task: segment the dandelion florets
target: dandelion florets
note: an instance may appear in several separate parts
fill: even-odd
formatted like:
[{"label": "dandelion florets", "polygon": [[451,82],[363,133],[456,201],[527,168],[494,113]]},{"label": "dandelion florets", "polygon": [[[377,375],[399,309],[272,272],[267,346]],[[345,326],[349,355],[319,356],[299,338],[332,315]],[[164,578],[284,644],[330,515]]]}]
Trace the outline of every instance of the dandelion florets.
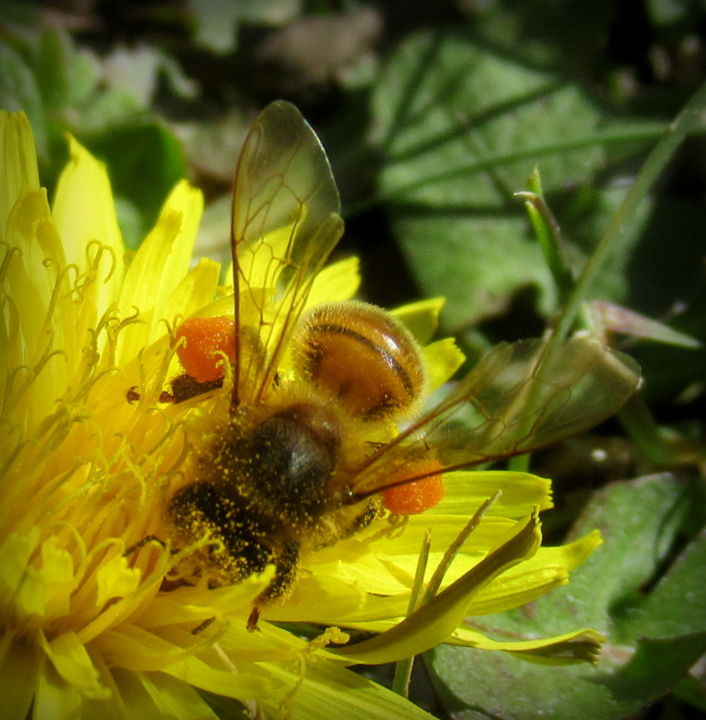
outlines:
[{"label": "dandelion florets", "polygon": [[[194,717],[208,707],[199,690],[258,704],[273,718],[285,711],[303,718],[325,689],[357,686],[382,718],[393,706],[402,717],[423,717],[412,704],[352,674],[344,665],[386,662],[418,653],[449,638],[478,647],[502,648],[504,644],[460,627],[465,615],[492,613],[530,601],[560,583],[601,541],[593,534],[561,549],[541,549],[537,511],[551,506],[549,481],[524,473],[456,473],[446,479],[447,495],[437,507],[396,526],[380,511],[339,541],[306,552],[296,581],[279,601],[263,607],[256,634],[245,629],[253,601],[276,573],[271,564],[215,585],[201,564],[214,548],[210,533],[190,533],[187,542],[175,531],[167,509],[199,459],[199,432],[213,412],[227,413],[229,376],[208,394],[178,403],[163,403],[163,392],[180,371],[178,329],[186,317],[220,315],[230,288],[218,287],[219,267],[210,260],[191,265],[192,247],[202,208],[201,193],[181,182],[168,197],[157,223],[133,258],[127,263],[105,168],[74,140],[51,208],[39,183],[31,132],[24,116],[2,113],[0,138],[7,181],[2,188],[1,335],[2,503],[0,507],[0,619],[5,645],[5,666],[17,666],[8,717],[24,718],[31,706],[36,717],[58,697],[79,716],[97,712],[102,703],[114,703],[128,716],[131,702],[155,710],[173,704],[175,716]],[[431,568],[476,510],[500,490],[499,499],[478,518],[471,540],[462,543],[448,565],[440,591],[430,603],[405,621],[421,537],[432,526]],[[426,343],[440,304],[431,301],[398,311],[425,346],[422,352],[431,389],[443,384],[458,367],[462,356],[450,340]],[[310,303],[335,302],[352,296],[358,284],[357,264],[349,259],[319,272],[311,288]],[[580,631],[547,641],[507,643],[507,650],[526,653],[549,642],[599,645],[599,635]],[[322,633],[309,643],[286,629],[288,623],[315,623]],[[336,650],[348,641],[348,629],[377,634],[377,643]],[[342,698],[340,712],[356,718],[357,705]],[[277,285],[263,269],[264,288]],[[249,278],[259,276],[254,258]],[[389,427],[377,439],[387,442]]]}]

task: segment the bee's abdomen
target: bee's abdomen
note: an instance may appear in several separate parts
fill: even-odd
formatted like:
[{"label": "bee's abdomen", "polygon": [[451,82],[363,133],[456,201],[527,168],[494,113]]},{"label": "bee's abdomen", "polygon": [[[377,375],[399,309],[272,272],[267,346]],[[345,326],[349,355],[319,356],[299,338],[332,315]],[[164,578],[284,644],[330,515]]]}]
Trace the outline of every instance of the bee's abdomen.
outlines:
[{"label": "bee's abdomen", "polygon": [[391,417],[410,412],[424,390],[425,383],[423,366],[416,343],[407,330],[387,313],[374,306],[355,302],[323,305],[315,309],[303,322],[295,338],[296,349],[302,372],[312,383],[329,391],[354,414],[365,420]]}]

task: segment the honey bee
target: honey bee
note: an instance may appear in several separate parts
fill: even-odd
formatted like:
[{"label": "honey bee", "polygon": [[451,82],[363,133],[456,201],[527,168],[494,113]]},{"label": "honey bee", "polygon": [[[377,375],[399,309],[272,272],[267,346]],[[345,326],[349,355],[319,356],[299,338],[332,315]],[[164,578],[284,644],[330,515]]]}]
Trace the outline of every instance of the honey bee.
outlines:
[{"label": "honey bee", "polygon": [[443,473],[529,451],[589,427],[615,412],[635,390],[640,379],[634,363],[587,336],[575,336],[550,354],[544,341],[526,341],[494,347],[435,407],[425,408],[427,381],[420,346],[401,322],[382,309],[355,300],[310,306],[312,284],[343,232],[338,193],[325,152],[314,132],[293,105],[277,100],[261,113],[246,137],[235,172],[232,214],[233,316],[187,319],[178,332],[183,370],[163,399],[199,401],[200,395],[220,397],[195,440],[187,484],[175,491],[168,505],[168,518],[181,542],[195,541],[207,532],[215,542],[204,549],[199,560],[213,585],[237,583],[274,565],[274,576],[254,601],[247,627],[256,628],[261,608],[289,593],[297,577],[300,553],[328,545],[363,528],[380,515],[406,506],[385,493],[439,481]]}]

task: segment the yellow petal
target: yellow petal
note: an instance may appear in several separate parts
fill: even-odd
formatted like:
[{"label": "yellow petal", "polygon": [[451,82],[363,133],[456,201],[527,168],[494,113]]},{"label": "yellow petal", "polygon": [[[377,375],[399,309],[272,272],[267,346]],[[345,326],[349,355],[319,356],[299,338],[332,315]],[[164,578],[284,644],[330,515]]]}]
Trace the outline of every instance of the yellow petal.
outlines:
[{"label": "yellow petal", "polygon": [[445,303],[445,298],[431,298],[407,304],[394,309],[391,313],[405,324],[417,341],[423,344],[427,343],[435,334],[438,324],[438,316]]},{"label": "yellow petal", "polygon": [[445,497],[441,504],[429,510],[426,514],[471,514],[479,504],[499,490],[501,494],[492,505],[490,513],[513,518],[525,517],[535,506],[542,510],[552,507],[550,480],[530,473],[505,471],[448,472],[444,475]]},{"label": "yellow petal", "polygon": [[127,625],[103,633],[94,641],[93,646],[100,650],[112,663],[133,671],[155,671],[162,670],[168,665],[179,661],[189,654],[189,650],[165,641],[156,634],[132,625]]},{"label": "yellow petal", "polygon": [[[163,576],[166,572],[167,562],[163,557],[152,572],[139,583],[134,591],[125,596],[117,602],[110,604],[91,621],[81,628],[79,635],[82,642],[87,643],[98,637],[109,629],[119,625],[150,601],[156,595]],[[129,582],[130,578],[126,577],[124,581]]]},{"label": "yellow petal", "polygon": [[29,122],[24,113],[10,113],[0,109],[0,242],[5,241],[5,225],[11,209],[17,199],[22,192],[39,189],[39,180],[36,153],[33,136]]},{"label": "yellow petal", "polygon": [[201,689],[224,696],[244,701],[251,701],[271,697],[277,684],[273,682],[272,674],[268,672],[269,668],[265,667],[265,673],[261,676],[239,672],[227,671],[213,668],[195,657],[191,656],[165,667],[164,672],[175,678]]},{"label": "yellow petal", "polygon": [[[56,409],[55,402],[65,393],[74,372],[83,358],[77,342],[77,325],[71,287],[60,238],[53,224],[44,189],[22,193],[10,213],[7,223],[7,243],[20,251],[11,251],[6,280],[8,294],[4,296],[0,336],[8,336],[9,343],[3,350],[3,360],[17,373],[10,377],[10,391],[5,390],[6,408],[14,413],[27,432],[33,430],[38,422]],[[13,335],[11,326],[5,325],[8,320],[17,327]]]},{"label": "yellow petal", "polygon": [[8,602],[18,591],[25,574],[29,559],[39,544],[40,535],[39,528],[33,526],[27,533],[12,533],[4,538],[0,546],[0,593],[3,602]]},{"label": "yellow petal", "polygon": [[427,345],[423,348],[423,352],[427,373],[428,387],[431,392],[447,382],[464,362],[465,357],[452,338],[446,338]]},{"label": "yellow petal", "polygon": [[[337,720],[389,720],[394,717],[403,720],[434,720],[430,714],[394,692],[358,674],[330,663],[318,662],[313,658],[306,668],[306,672],[290,704],[276,704],[275,698],[266,698],[261,703],[268,712],[269,717],[290,717],[286,712],[291,712],[292,720],[328,720],[334,713]],[[272,666],[271,673],[291,683],[297,679],[292,672],[281,666]]]},{"label": "yellow petal", "polygon": [[140,350],[165,332],[164,320],[173,323],[177,310],[168,304],[172,293],[187,273],[197,229],[203,207],[202,193],[182,181],[174,189],[165,203],[155,226],[136,253],[126,273],[120,297],[120,307],[125,317],[135,314],[135,309],[139,308],[139,321],[124,328],[119,338],[118,363],[124,363],[135,357]]},{"label": "yellow petal", "polygon": [[595,550],[604,542],[600,530],[594,530],[586,535],[572,542],[556,547],[543,547],[531,562],[531,565],[554,564],[563,566],[569,570],[573,570],[586,561]]},{"label": "yellow petal", "polygon": [[133,671],[160,671],[194,686],[228,697],[244,700],[261,698],[273,692],[273,684],[267,678],[256,674],[244,672],[235,673],[211,666],[196,657],[192,645],[205,642],[187,631],[172,634],[180,640],[181,645],[135,626],[127,625],[118,629],[104,633],[96,640],[96,645],[112,663]]},{"label": "yellow petal", "polygon": [[96,279],[91,287],[94,297],[95,316],[91,319],[93,325],[116,299],[123,279],[125,250],[117,219],[114,201],[105,165],[97,160],[71,136],[68,141],[70,158],[58,181],[52,212],[56,226],[63,241],[67,263],[73,263],[84,272],[91,266],[90,272]]},{"label": "yellow petal", "polygon": [[472,569],[406,619],[386,632],[350,647],[327,651],[331,656],[340,658],[350,663],[376,664],[394,661],[403,657],[410,657],[425,651],[446,640],[458,626],[467,613],[468,605],[473,594],[509,567],[533,555],[541,542],[537,519],[533,515],[512,538],[488,555]]},{"label": "yellow petal", "polygon": [[66,684],[62,677],[54,670],[53,666],[49,665],[41,670],[39,676],[33,710],[33,718],[47,718],[61,720],[69,720],[81,717],[84,699],[84,695],[76,688]]},{"label": "yellow petal", "polygon": [[541,547],[535,555],[520,566],[511,569],[479,592],[469,607],[469,615],[481,615],[502,612],[535,600],[555,587],[565,584],[569,581],[569,573],[588,558],[603,541],[598,531],[594,531],[571,543],[557,547]]},{"label": "yellow petal", "polygon": [[36,688],[37,680],[36,676],[41,662],[41,656],[36,647],[27,643],[25,639],[13,639],[12,634],[6,631],[0,640],[0,696],[2,700],[4,718],[12,719],[25,720]]},{"label": "yellow petal", "polygon": [[139,586],[141,578],[140,571],[129,566],[127,558],[123,555],[117,555],[101,564],[96,572],[96,581],[98,588],[96,607],[101,608],[109,600],[123,597],[135,591]]},{"label": "yellow petal", "polygon": [[51,234],[51,217],[44,189],[20,194],[7,221],[7,243],[19,249],[20,253],[12,257],[7,274],[8,294],[17,310],[20,330],[17,340],[22,344],[16,360],[17,364],[32,362],[47,346],[51,347],[52,317],[48,316],[52,295],[57,282],[57,275],[64,264],[63,250],[59,238]]},{"label": "yellow petal", "polygon": [[[370,601],[379,601],[383,599],[379,596],[372,596],[365,592],[359,584],[347,584],[346,593],[341,592],[341,578],[337,575],[327,575],[317,570],[316,575],[305,573],[299,578],[292,595],[288,598],[286,606],[274,604],[264,609],[262,615],[265,619],[274,621],[313,622],[324,624],[344,623],[346,619],[356,617],[369,611]],[[399,610],[404,611],[405,604],[403,600]],[[314,603],[311,598],[317,598]]]},{"label": "yellow petal", "polygon": [[172,718],[176,720],[211,719],[218,720],[218,716],[210,709],[208,705],[192,686],[162,673],[135,673],[123,672],[119,668],[115,674],[122,702],[128,707],[131,720],[154,720],[154,718]]},{"label": "yellow petal", "polygon": [[[172,292],[167,305],[178,309],[182,318],[190,317],[211,303],[216,292],[220,273],[220,263],[207,259],[201,259],[186,275]],[[232,314],[233,299],[229,299],[226,305],[228,312]]]},{"label": "yellow petal", "polygon": [[341,261],[333,263],[325,267],[315,278],[307,303],[307,308],[319,303],[344,301],[352,298],[358,290],[360,284],[359,261],[355,256]]},{"label": "yellow petal", "polygon": [[65,615],[69,608],[70,595],[74,588],[74,574],[73,561],[70,553],[61,547],[57,538],[52,536],[41,545],[42,564],[38,567],[32,564],[27,565],[14,599],[16,611],[20,617],[27,618],[33,616],[51,619]]},{"label": "yellow petal", "polygon": [[83,644],[74,632],[67,632],[49,641],[43,638],[41,644],[56,670],[66,683],[86,696],[101,699],[110,698],[110,691],[100,680],[100,676]]},{"label": "yellow petal", "polygon": [[514,653],[526,660],[550,665],[569,664],[588,661],[595,661],[605,638],[593,629],[583,629],[552,637],[510,641],[496,641],[469,627],[461,627],[453,634],[452,643],[489,650],[500,650]]}]

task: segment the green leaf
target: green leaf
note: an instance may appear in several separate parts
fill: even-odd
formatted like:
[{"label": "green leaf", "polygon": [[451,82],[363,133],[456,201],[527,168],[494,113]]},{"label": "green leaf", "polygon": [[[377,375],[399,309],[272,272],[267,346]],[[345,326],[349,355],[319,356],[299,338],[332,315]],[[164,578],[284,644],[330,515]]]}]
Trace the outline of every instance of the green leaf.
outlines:
[{"label": "green leaf", "polygon": [[97,91],[99,80],[99,67],[98,60],[87,51],[77,50],[70,55],[67,71],[68,75],[68,84],[67,105],[81,107],[91,99]]},{"label": "green leaf", "polygon": [[539,309],[546,314],[554,308],[556,298],[551,276],[513,193],[523,188],[535,165],[540,167],[545,196],[590,183],[598,172],[661,131],[663,125],[609,117],[584,91],[554,75],[519,64],[474,43],[469,35],[423,33],[411,37],[391,56],[374,94],[372,108],[376,144],[382,163],[378,201],[387,203],[396,237],[424,293],[444,293],[450,300],[444,317],[453,329],[501,311],[514,293],[529,285],[539,293]]},{"label": "green leaf", "polygon": [[528,191],[520,191],[515,194],[518,199],[523,199],[528,216],[534,230],[535,236],[543,252],[547,266],[551,272],[561,303],[567,298],[574,285],[573,277],[559,226],[544,198],[539,170],[535,168],[528,179]]},{"label": "green leaf", "polygon": [[545,667],[523,661],[505,653],[442,646],[429,655],[427,659],[436,688],[445,707],[458,720],[476,720],[491,717],[497,720],[543,720],[575,720],[580,717],[595,720],[622,720],[633,715],[667,692],[706,649],[706,632],[699,635],[641,643],[635,655],[628,659],[621,673],[614,675],[602,667],[572,666]]},{"label": "green leaf", "polygon": [[147,45],[140,45],[133,48],[117,47],[103,60],[103,72],[107,86],[114,91],[118,91],[132,97],[142,106],[148,107],[153,101],[160,76],[164,77],[175,94],[184,98],[193,98],[197,92],[196,83],[188,78],[174,59],[160,49]]},{"label": "green leaf", "polygon": [[122,89],[105,90],[93,96],[81,107],[79,116],[72,119],[71,130],[81,138],[92,135],[98,135],[112,131],[114,127],[127,124],[133,124],[138,118],[140,122],[146,122],[150,116],[133,94]]},{"label": "green leaf", "polygon": [[603,684],[614,698],[617,712],[611,716],[617,719],[634,714],[638,709],[646,707],[650,702],[659,698],[675,686],[680,679],[706,651],[706,631],[695,634],[664,639],[646,639],[638,641],[635,654],[619,673],[602,677]]},{"label": "green leaf", "polygon": [[643,636],[654,638],[664,638],[701,632],[706,626],[706,593],[704,593],[704,572],[706,568],[706,531],[703,531],[693,542],[688,545],[650,593],[636,603],[617,625],[616,632],[621,637],[627,639]]},{"label": "green leaf", "polygon": [[195,27],[197,43],[202,45],[217,53],[228,53],[237,47],[237,32],[241,23],[246,22],[268,25],[278,25],[294,18],[300,11],[300,0],[241,0],[235,3],[230,0],[189,0],[188,7]]},{"label": "green leaf", "polygon": [[692,491],[689,485],[678,481],[670,474],[659,474],[610,485],[596,494],[572,532],[580,535],[598,526],[604,537],[604,543],[575,575],[568,587],[555,592],[533,610],[535,621],[546,627],[558,618],[582,625],[591,625],[610,637],[614,620],[630,612],[644,585],[653,580],[669,553],[689,509]]},{"label": "green leaf", "polygon": [[[589,179],[605,158],[606,118],[582,91],[551,74],[524,67],[474,44],[466,37],[421,33],[403,44],[390,60],[373,99],[373,111],[377,121],[375,138],[385,160],[381,186],[383,197],[394,203],[429,205],[465,209],[469,207],[504,208],[510,192],[522,188],[535,163],[539,161],[545,192]],[[625,128],[617,135],[624,136]]]},{"label": "green leaf", "polygon": [[[608,636],[597,668],[578,666],[545,669],[499,653],[478,655],[476,651],[441,648],[429,656],[432,670],[449,707],[479,708],[497,718],[566,718],[587,717],[619,720],[631,716],[675,687],[706,648],[706,607],[701,589],[706,541],[702,535],[681,553],[663,577],[664,567],[674,552],[674,543],[693,506],[704,503],[697,486],[664,474],[613,484],[597,494],[573,531],[578,534],[599,526],[606,542],[572,577],[570,584],[517,611],[472,621],[473,626],[502,638],[522,638],[590,625]],[[469,709],[460,718],[482,717]],[[702,512],[695,521],[703,523]]]},{"label": "green leaf", "polygon": [[41,156],[46,153],[48,140],[47,133],[47,121],[39,89],[33,72],[19,52],[0,41],[0,108],[10,111],[17,111],[22,110],[26,112],[32,126],[38,151]]},{"label": "green leaf", "polygon": [[531,298],[538,292],[537,309],[543,314],[548,314],[557,301],[550,271],[544,263],[540,247],[527,235],[525,219],[504,217],[470,219],[459,217],[446,217],[432,216],[406,217],[400,213],[394,213],[393,224],[398,243],[424,294],[440,294],[447,298],[443,318],[446,329],[453,335],[487,317],[499,314],[507,308],[513,295],[524,289],[532,288]]},{"label": "green leaf", "polygon": [[130,206],[137,208],[142,219],[141,226],[135,223],[135,215],[130,212],[130,224],[136,235],[126,237],[127,244],[134,246],[154,223],[167,195],[178,181],[185,176],[186,170],[182,148],[177,138],[162,125],[150,122],[117,127],[89,145],[91,151],[107,162],[114,193],[128,201]]},{"label": "green leaf", "polygon": [[40,36],[35,62],[35,72],[45,108],[50,113],[56,113],[65,107],[69,96],[69,73],[68,68],[72,51],[72,47],[67,36],[52,28],[48,28]]},{"label": "green leaf", "polygon": [[682,700],[705,713],[706,713],[706,688],[703,683],[698,680],[693,674],[689,674],[679,682],[674,691],[675,695]]}]

